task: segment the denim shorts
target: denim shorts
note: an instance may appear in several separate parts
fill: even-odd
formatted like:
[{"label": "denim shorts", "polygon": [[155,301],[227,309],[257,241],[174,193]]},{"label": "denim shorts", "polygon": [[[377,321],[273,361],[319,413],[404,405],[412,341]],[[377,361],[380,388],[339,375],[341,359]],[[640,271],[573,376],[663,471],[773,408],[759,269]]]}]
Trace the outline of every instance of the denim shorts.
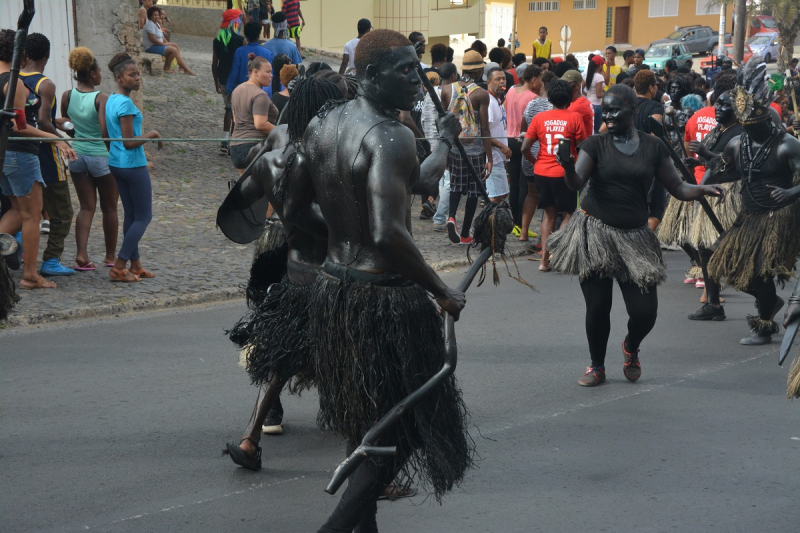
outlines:
[{"label": "denim shorts", "polygon": [[34,182],[38,182],[44,187],[46,186],[42,177],[39,159],[37,155],[24,152],[7,151],[5,155],[5,159],[0,178],[0,190],[5,196],[24,197],[30,194],[33,187]]},{"label": "denim shorts", "polygon": [[222,84],[220,88],[221,90],[221,95],[223,99],[224,107],[226,111],[230,111],[232,110],[232,106],[231,102],[230,95],[227,90],[227,88],[223,85]]},{"label": "denim shorts", "polygon": [[496,198],[504,196],[510,193],[508,178],[504,163],[499,163],[492,166],[492,171],[485,181],[487,192],[490,198]]},{"label": "denim shorts", "polygon": [[156,54],[164,56],[167,48],[167,46],[163,45],[154,45],[149,47],[144,51],[147,53]]},{"label": "denim shorts", "polygon": [[246,143],[244,144],[230,145],[230,156],[233,164],[236,169],[245,169],[247,166],[246,162],[249,151],[259,143]]},{"label": "denim shorts", "polygon": [[77,154],[77,159],[73,161],[69,161],[68,166],[70,172],[78,174],[81,173],[87,173],[94,178],[100,178],[111,174],[108,165],[108,156],[89,156]]}]

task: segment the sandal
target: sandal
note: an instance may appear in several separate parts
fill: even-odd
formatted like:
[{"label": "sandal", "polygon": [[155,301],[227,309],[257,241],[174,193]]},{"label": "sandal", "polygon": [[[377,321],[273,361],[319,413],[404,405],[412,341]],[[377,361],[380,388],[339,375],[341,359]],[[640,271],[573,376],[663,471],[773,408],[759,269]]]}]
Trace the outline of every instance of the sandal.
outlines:
[{"label": "sandal", "polygon": [[[224,455],[229,455],[234,463],[244,468],[255,471],[259,471],[262,465],[261,458],[261,447],[257,447],[256,456],[252,457],[248,455],[236,444],[232,442],[226,443],[226,449],[221,453]],[[240,443],[247,440],[255,444],[255,442],[248,438],[240,440]]]},{"label": "sandal", "polygon": [[[54,282],[45,280],[44,278],[40,276],[35,283],[29,280],[23,278],[20,282],[19,287],[21,289],[30,290],[48,288],[57,288],[57,286]],[[33,284],[30,286],[26,286],[22,284],[23,282]]]},{"label": "sandal", "polygon": [[391,483],[378,498],[378,500],[382,500],[395,501],[399,499],[407,498],[415,496],[418,492],[417,488],[413,488],[409,486],[398,486]]},{"label": "sandal", "polygon": [[157,276],[143,268],[139,270],[135,270],[131,268],[130,272],[142,279],[149,278],[153,278]]},{"label": "sandal", "polygon": [[91,261],[88,262],[83,265],[78,264],[76,260],[76,264],[73,268],[74,270],[84,272],[91,271],[95,271],[96,269],[96,265]]},{"label": "sandal", "polygon": [[[140,278],[135,274],[127,269],[120,270],[113,266],[109,272],[109,275],[112,281],[121,282],[139,282]],[[133,275],[134,279],[124,279],[129,273]]]}]

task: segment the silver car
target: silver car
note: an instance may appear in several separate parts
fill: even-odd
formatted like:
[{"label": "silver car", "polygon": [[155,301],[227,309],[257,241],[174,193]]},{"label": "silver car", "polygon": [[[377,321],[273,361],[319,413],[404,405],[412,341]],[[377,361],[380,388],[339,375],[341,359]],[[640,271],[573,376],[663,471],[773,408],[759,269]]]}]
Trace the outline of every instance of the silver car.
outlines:
[{"label": "silver car", "polygon": [[753,53],[763,55],[765,62],[769,62],[775,59],[778,54],[778,32],[764,32],[752,36],[746,41],[749,45]]}]

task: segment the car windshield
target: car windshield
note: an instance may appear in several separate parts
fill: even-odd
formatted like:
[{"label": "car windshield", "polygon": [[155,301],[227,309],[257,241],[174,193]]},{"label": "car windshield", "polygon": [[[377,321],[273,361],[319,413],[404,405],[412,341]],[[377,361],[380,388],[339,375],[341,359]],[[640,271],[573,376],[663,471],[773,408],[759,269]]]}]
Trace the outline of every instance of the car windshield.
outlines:
[{"label": "car windshield", "polygon": [[647,58],[654,57],[663,57],[672,55],[672,50],[671,46],[653,46],[655,47],[650,47],[646,53]]},{"label": "car windshield", "polygon": [[674,32],[673,32],[667,36],[667,39],[674,40],[679,40],[683,36],[683,32],[681,31],[676,31]]},{"label": "car windshield", "polygon": [[775,20],[771,18],[766,18],[768,19],[758,19],[765,28],[777,28],[777,25]]},{"label": "car windshield", "polygon": [[772,39],[772,35],[758,35],[750,38],[747,42],[748,44],[753,45],[762,45],[769,44]]},{"label": "car windshield", "polygon": [[[733,50],[733,46],[731,43],[730,45],[726,45],[724,50],[723,51],[723,55],[731,55]],[[718,45],[714,47],[712,51],[712,55],[718,55]]]}]

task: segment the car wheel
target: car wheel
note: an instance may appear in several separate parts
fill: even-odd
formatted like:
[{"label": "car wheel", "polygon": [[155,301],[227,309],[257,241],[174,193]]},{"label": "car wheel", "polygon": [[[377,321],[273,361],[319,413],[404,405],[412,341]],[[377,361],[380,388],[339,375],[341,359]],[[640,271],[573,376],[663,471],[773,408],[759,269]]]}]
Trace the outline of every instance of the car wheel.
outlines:
[{"label": "car wheel", "polygon": [[770,53],[766,53],[764,59],[765,63],[769,63],[771,60],[772,59]]}]

